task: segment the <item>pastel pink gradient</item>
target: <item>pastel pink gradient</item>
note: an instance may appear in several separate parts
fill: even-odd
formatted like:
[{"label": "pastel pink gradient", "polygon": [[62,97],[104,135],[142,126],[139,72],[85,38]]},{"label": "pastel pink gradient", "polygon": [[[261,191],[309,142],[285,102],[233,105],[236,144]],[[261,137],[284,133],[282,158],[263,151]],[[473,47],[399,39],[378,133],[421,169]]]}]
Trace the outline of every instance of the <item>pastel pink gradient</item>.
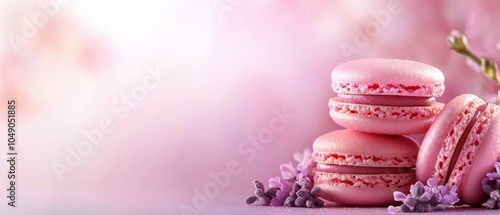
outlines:
[{"label": "pastel pink gradient", "polygon": [[[369,12],[386,9],[388,1],[377,0],[361,4],[354,1],[289,1],[279,0],[241,1],[220,19],[213,5],[214,1],[174,0],[170,1],[68,1],[28,43],[20,46],[20,52],[16,54],[7,38],[0,43],[0,124],[6,121],[6,99],[16,98],[18,102],[19,168],[19,211],[27,213],[44,212],[53,214],[92,213],[179,214],[179,204],[191,205],[196,189],[201,190],[214,179],[209,174],[227,170],[228,163],[236,161],[241,169],[200,212],[216,213],[227,204],[245,207],[243,199],[253,191],[252,180],[257,179],[264,181],[280,174],[279,165],[294,160],[293,153],[307,148],[321,134],[340,128],[328,117],[328,99],[334,97],[330,77],[331,70],[346,59],[338,45],[343,42],[352,44],[356,27],[361,28],[374,17]],[[500,41],[495,26],[497,3],[486,1],[425,1],[401,2],[402,12],[393,15],[391,20],[367,46],[350,57],[354,59],[371,57],[408,59],[430,64],[442,70],[446,77],[446,92],[437,100],[445,102],[462,93],[477,93],[485,99],[494,91],[484,85],[481,77],[465,64],[464,58],[454,53],[447,47],[446,36],[453,28],[468,34],[473,47],[499,59],[496,44]],[[103,119],[112,120],[114,128],[71,173],[64,175],[64,180],[59,182],[51,166],[55,162],[64,162],[68,147],[73,147],[86,138],[83,133],[99,127]],[[8,1],[0,1],[0,34],[20,33],[24,17],[30,18],[41,9],[37,1]],[[127,116],[112,110],[113,104],[142,84],[149,65],[171,74],[132,109]],[[244,144],[270,126],[270,122],[276,115],[273,109],[285,109],[295,117],[280,131],[273,133],[272,142],[259,144],[260,148],[255,150],[255,157],[239,153],[238,146]],[[2,204],[0,213],[8,214],[12,211]],[[7,177],[0,177],[0,186],[6,185]],[[6,129],[1,127],[0,138],[6,137]]]}]

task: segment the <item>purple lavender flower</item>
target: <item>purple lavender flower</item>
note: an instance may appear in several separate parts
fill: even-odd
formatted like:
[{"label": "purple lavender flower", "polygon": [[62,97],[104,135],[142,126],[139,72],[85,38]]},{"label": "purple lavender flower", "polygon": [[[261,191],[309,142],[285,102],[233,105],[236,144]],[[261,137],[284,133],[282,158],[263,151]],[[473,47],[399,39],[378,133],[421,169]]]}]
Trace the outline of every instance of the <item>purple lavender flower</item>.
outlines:
[{"label": "purple lavender flower", "polygon": [[279,166],[280,172],[281,170],[282,178],[287,179],[291,179],[296,177],[297,173],[297,171],[293,165],[292,162],[288,162],[290,163],[283,164]]},{"label": "purple lavender flower", "polygon": [[319,187],[313,187],[312,173],[315,163],[312,158],[312,149],[306,148],[303,153],[295,153],[294,158],[299,164],[295,168],[291,162],[280,165],[281,177],[279,176],[269,179],[269,188],[264,191],[263,185],[257,181],[253,183],[256,189],[253,195],[244,200],[248,205],[258,201],[263,205],[296,207],[321,207],[325,204],[319,197],[321,190]]},{"label": "purple lavender flower", "polygon": [[256,180],[255,179],[253,183],[255,188],[254,194],[250,196],[245,199],[246,204],[250,205],[257,201],[259,202],[263,205],[268,205],[271,203],[271,199],[275,197],[277,189],[275,188],[269,188],[265,190],[264,191],[264,186],[260,181]]},{"label": "purple lavender flower", "polygon": [[312,187],[313,182],[311,176],[306,175],[303,173],[299,173],[296,177],[296,183],[297,183],[302,186],[305,186]]},{"label": "purple lavender flower", "polygon": [[269,187],[275,188],[279,189],[276,193],[275,197],[271,199],[271,205],[274,206],[283,206],[285,203],[285,201],[289,195],[290,192],[294,186],[294,184],[293,180],[295,180],[295,178],[290,179],[286,180],[278,176],[273,178],[269,179]]},{"label": "purple lavender flower", "polygon": [[482,204],[483,207],[491,209],[500,209],[500,162],[496,162],[494,165],[496,170],[496,172],[488,173],[486,175],[487,177],[483,179],[481,184],[484,192],[488,194],[490,197],[486,202]]},{"label": "purple lavender flower", "polygon": [[280,190],[287,192],[290,192],[292,188],[293,184],[293,182],[291,182],[288,180],[286,180],[278,176],[277,177],[271,178],[269,180],[269,187],[281,189]]},{"label": "purple lavender flower", "polygon": [[495,166],[496,172],[488,173],[486,175],[489,179],[490,180],[498,180],[496,181],[500,180],[500,162],[496,162],[494,166]]},{"label": "purple lavender flower", "polygon": [[271,201],[270,205],[273,206],[283,206],[285,202],[285,201],[289,195],[289,192],[284,191],[280,190],[278,190],[276,194],[276,198],[275,196]]},{"label": "purple lavender flower", "polygon": [[453,205],[459,201],[458,195],[456,191],[456,186],[442,185],[437,185],[437,180],[433,178],[427,179],[427,186],[420,182],[417,182],[410,186],[410,194],[407,195],[401,192],[397,191],[394,192],[394,200],[403,202],[402,206],[389,206],[388,211],[392,213],[400,211],[403,212],[429,212],[439,210],[444,210],[448,206]]},{"label": "purple lavender flower", "polygon": [[299,152],[294,153],[294,158],[299,164],[297,165],[297,169],[298,173],[301,173],[307,176],[311,176],[312,172],[313,167],[314,169],[315,163],[312,156],[312,151],[310,148],[306,148],[302,154],[298,153]]}]

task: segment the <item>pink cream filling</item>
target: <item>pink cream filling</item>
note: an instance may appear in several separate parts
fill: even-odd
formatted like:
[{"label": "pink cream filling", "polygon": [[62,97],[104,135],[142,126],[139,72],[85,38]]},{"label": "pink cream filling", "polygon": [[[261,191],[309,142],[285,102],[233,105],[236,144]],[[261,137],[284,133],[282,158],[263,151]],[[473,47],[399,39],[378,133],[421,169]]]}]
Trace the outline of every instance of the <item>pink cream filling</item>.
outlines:
[{"label": "pink cream filling", "polygon": [[318,163],[316,169],[318,171],[331,173],[350,174],[395,174],[410,173],[414,172],[414,168],[408,167],[374,167],[354,166],[338,165],[330,164]]},{"label": "pink cream filling", "polygon": [[436,102],[436,99],[432,97],[431,98],[427,97],[398,96],[371,95],[346,94],[338,93],[337,97],[339,101],[347,103],[362,104],[378,105],[391,106],[429,106]]},{"label": "pink cream filling", "polygon": [[488,105],[488,103],[487,103],[478,107],[472,118],[466,127],[459,140],[453,153],[448,170],[446,175],[445,182],[447,182],[457,162],[461,152],[470,133],[472,129],[478,120],[481,115],[486,109]]}]

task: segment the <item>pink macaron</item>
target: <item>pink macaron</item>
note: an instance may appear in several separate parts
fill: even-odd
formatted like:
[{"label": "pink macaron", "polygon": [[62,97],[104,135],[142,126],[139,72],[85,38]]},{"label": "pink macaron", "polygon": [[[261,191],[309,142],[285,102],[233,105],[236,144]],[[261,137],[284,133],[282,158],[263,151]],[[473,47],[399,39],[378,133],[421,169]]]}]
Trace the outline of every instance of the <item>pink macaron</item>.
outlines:
[{"label": "pink macaron", "polygon": [[409,188],[416,180],[414,169],[419,147],[413,139],[404,136],[373,134],[347,129],[330,132],[319,137],[313,143],[313,158],[317,165],[314,171],[314,184],[322,188],[321,197],[329,201],[351,205],[386,205],[394,203],[393,195],[394,191],[408,192]]},{"label": "pink macaron", "polygon": [[485,177],[486,173],[494,171],[494,162],[500,160],[500,113],[500,107],[494,104],[486,103],[475,95],[465,94],[455,98],[447,104],[431,126],[424,139],[418,156],[416,172],[418,181],[425,181],[430,177],[436,178],[439,184],[448,184],[457,186],[457,192],[461,201],[466,204],[473,205],[478,205],[482,203],[487,199],[487,195],[482,190],[481,182]]},{"label": "pink macaron", "polygon": [[390,59],[363,59],[346,62],[337,66],[331,73],[332,87],[338,96],[329,100],[330,115],[335,122],[343,127],[371,133],[390,134],[400,135],[425,133],[442,108],[444,104],[436,102],[436,98],[442,95],[444,91],[444,77],[441,71],[433,66],[408,60]]}]

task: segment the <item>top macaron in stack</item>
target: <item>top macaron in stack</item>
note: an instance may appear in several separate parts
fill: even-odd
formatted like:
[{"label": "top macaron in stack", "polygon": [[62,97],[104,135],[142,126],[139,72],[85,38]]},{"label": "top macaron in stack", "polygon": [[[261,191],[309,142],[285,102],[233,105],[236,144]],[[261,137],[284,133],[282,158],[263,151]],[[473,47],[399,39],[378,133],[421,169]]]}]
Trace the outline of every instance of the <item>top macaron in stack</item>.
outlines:
[{"label": "top macaron in stack", "polygon": [[335,122],[345,128],[372,133],[400,135],[425,133],[444,105],[436,102],[436,98],[442,95],[444,91],[444,76],[440,70],[432,66],[414,61],[393,59],[364,59],[347,62],[339,65],[332,72],[332,89],[339,95],[329,100],[330,115]]},{"label": "top macaron in stack", "polygon": [[444,91],[444,77],[440,70],[429,65],[408,60],[388,59],[363,59],[344,63],[336,67],[332,72],[332,87],[338,96],[329,100],[330,115],[336,123],[348,129],[334,131],[317,138],[313,145],[314,152],[313,156],[317,164],[314,175],[314,183],[323,189],[322,197],[327,200],[340,203],[358,205],[385,205],[393,203],[393,191],[407,192],[411,184],[416,182],[415,169],[419,146],[413,139],[400,135],[413,134],[421,134],[426,132],[436,117],[443,108],[444,104],[436,102],[436,98],[442,95]]}]

